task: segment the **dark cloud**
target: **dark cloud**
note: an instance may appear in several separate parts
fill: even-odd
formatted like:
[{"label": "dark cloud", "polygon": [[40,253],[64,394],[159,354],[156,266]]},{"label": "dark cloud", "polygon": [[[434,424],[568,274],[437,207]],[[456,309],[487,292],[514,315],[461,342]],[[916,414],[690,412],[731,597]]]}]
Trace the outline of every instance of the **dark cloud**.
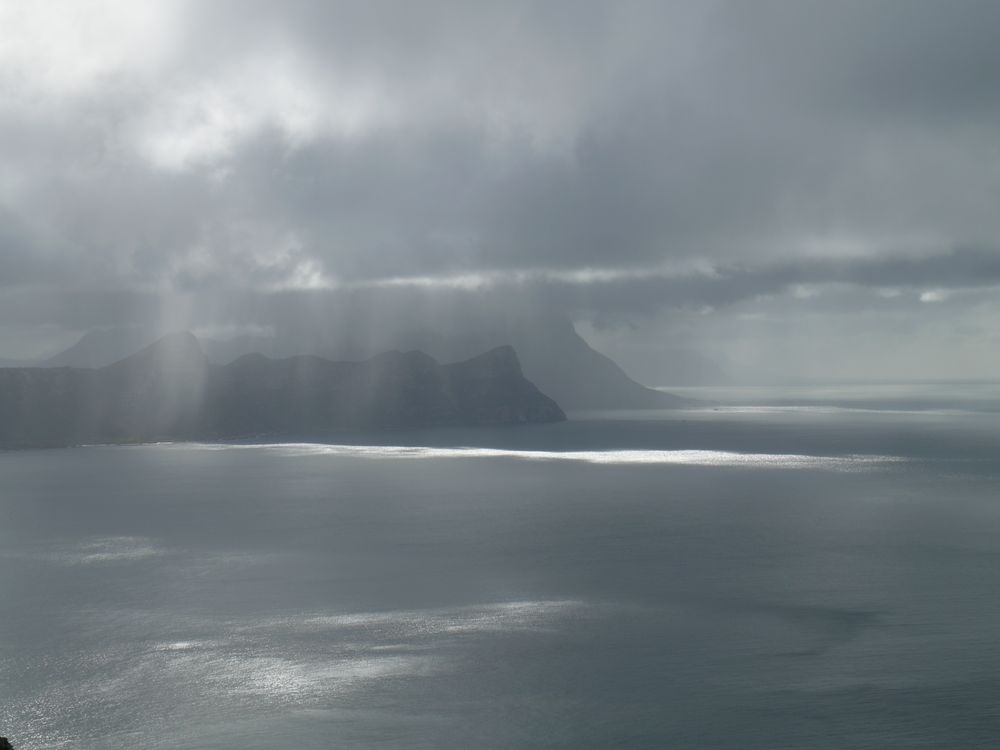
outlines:
[{"label": "dark cloud", "polygon": [[[1000,50],[994,38],[1000,15],[997,3],[967,0],[956,6],[922,0],[822,2],[514,2],[499,4],[240,0],[216,3],[93,1],[45,6],[3,20],[20,42],[0,51],[0,329],[68,330],[131,321],[206,322],[267,319],[287,305],[311,310],[330,294],[402,299],[458,304],[479,283],[479,296],[557,307],[588,320],[662,319],[666,311],[734,310],[775,295],[810,303],[809,285],[871,289],[867,305],[922,305],[967,291],[998,286],[1000,114]],[[834,316],[834,294],[813,308]]]},{"label": "dark cloud", "polygon": [[71,321],[75,331],[97,326],[136,324],[153,327],[243,323],[278,327],[307,322],[311,325],[336,325],[348,314],[353,318],[376,316],[381,307],[385,316],[420,320],[422,315],[467,316],[480,306],[492,313],[523,308],[571,312],[584,318],[626,320],[634,316],[649,317],[663,310],[699,310],[728,307],[798,289],[800,299],[810,299],[818,286],[833,285],[857,289],[851,304],[883,309],[899,308],[902,302],[941,301],[955,291],[992,291],[1000,287],[1000,253],[969,248],[925,257],[796,261],[758,265],[717,266],[703,272],[672,276],[645,274],[584,278],[534,274],[525,276],[498,275],[454,283],[447,279],[428,279],[416,284],[319,290],[266,291],[230,288],[215,296],[198,287],[171,291],[95,289],[52,293],[24,290],[0,295],[0,312],[7,321],[31,325],[50,325]]}]

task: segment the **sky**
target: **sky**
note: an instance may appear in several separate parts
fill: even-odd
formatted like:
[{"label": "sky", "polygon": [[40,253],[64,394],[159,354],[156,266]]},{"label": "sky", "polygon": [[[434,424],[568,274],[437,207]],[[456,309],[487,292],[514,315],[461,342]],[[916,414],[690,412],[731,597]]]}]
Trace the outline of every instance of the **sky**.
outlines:
[{"label": "sky", "polygon": [[383,299],[460,310],[486,299],[516,309],[541,306],[572,317],[584,337],[631,369],[655,377],[656,363],[683,350],[697,351],[735,372],[835,378],[988,378],[1000,375],[1000,4],[991,0],[681,1],[407,2],[316,0],[0,0],[0,358],[32,358],[61,349],[89,328],[132,324],[215,333],[268,330],[281,315],[321,316],[331,298]]}]

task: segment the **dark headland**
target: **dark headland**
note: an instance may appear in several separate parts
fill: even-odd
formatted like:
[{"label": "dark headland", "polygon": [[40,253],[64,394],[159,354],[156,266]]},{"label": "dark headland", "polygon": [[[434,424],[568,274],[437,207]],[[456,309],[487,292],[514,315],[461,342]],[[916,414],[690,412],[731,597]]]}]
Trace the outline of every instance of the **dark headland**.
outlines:
[{"label": "dark headland", "polygon": [[[346,326],[317,326],[307,322],[284,329],[280,334],[244,335],[229,339],[199,339],[206,358],[214,365],[228,364],[247,354],[263,354],[275,360],[309,354],[333,361],[364,361],[384,351],[421,351],[441,362],[459,362],[507,344],[514,347],[525,377],[566,410],[664,409],[681,407],[690,402],[680,397],[643,386],[631,378],[616,362],[591,347],[568,318],[531,309],[523,313],[489,314],[472,310],[466,316],[450,319],[447,325],[434,325],[416,315],[399,315],[399,320],[377,331],[358,331]],[[0,367],[59,367],[100,368],[129,357],[163,335],[137,327],[121,327],[109,329],[91,329],[70,347],[46,359],[31,363],[0,360]],[[675,373],[691,362],[690,353],[675,360],[660,361],[659,370]],[[706,381],[704,366],[691,381],[697,385]],[[363,317],[356,309],[343,318]]]},{"label": "dark headland", "polygon": [[211,365],[194,335],[186,333],[169,335],[122,361],[97,369],[63,367],[0,369],[0,447],[52,447],[88,443],[218,439],[258,436],[300,435],[354,429],[497,425],[564,421],[563,410],[523,375],[515,349],[505,345],[455,364],[441,364],[422,351],[387,352],[361,362],[337,362],[311,355],[272,360],[262,355],[247,355],[225,365]]}]

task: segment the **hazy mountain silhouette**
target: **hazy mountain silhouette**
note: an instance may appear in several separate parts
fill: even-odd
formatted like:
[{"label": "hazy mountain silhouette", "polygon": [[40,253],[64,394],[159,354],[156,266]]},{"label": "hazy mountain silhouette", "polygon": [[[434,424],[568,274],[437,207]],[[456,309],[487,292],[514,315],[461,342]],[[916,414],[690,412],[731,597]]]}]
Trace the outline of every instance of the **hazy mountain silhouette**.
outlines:
[{"label": "hazy mountain silhouette", "polygon": [[[531,312],[523,314],[481,315],[451,320],[437,329],[417,319],[411,324],[397,323],[375,332],[356,326],[304,327],[286,328],[273,336],[247,335],[224,340],[202,339],[206,357],[215,364],[227,364],[247,354],[261,354],[273,358],[310,355],[337,361],[368,359],[388,350],[421,350],[443,363],[467,359],[499,346],[514,346],[526,377],[565,408],[574,410],[670,408],[687,403],[684,399],[646,387],[629,377],[613,360],[592,348],[577,332],[571,321],[564,317]],[[134,352],[154,338],[136,327],[88,332],[75,345],[46,361],[42,366],[102,367]]]},{"label": "hazy mountain silhouette", "polygon": [[519,357],[526,377],[566,409],[626,409],[669,408],[688,403],[684,399],[645,387],[631,379],[614,361],[593,349],[577,332],[569,319],[548,315],[506,315],[492,319],[474,318],[469,321],[455,320],[440,328],[400,324],[375,333],[338,328],[330,332],[284,332],[275,336],[247,336],[224,341],[205,341],[206,354],[215,362],[227,362],[245,353],[256,352],[279,356],[295,353],[310,353],[333,359],[354,359],[374,356],[377,352],[391,349],[424,351],[440,361],[454,361],[471,357],[485,350],[505,345],[513,346]]},{"label": "hazy mountain silhouette", "polygon": [[102,368],[17,368],[0,370],[0,444],[7,447],[68,445],[89,442],[146,441],[160,439],[205,439],[260,435],[304,435],[344,429],[506,424],[557,421],[566,418],[559,406],[524,377],[513,348],[500,347],[467,361],[444,366],[422,352],[389,352],[362,362],[334,362],[310,355],[278,360],[251,354],[226,365],[211,365],[194,335],[186,333],[169,335],[124,360]]},{"label": "hazy mountain silhouette", "polygon": [[124,327],[99,328],[88,331],[69,347],[51,356],[34,359],[10,359],[0,358],[0,368],[11,367],[60,367],[97,368],[106,366],[130,356],[159,338],[156,334],[139,326],[126,326]]},{"label": "hazy mountain silhouette", "polygon": [[85,333],[77,342],[65,350],[38,363],[36,366],[98,368],[122,360],[154,342],[157,336],[140,327],[117,327],[108,329],[94,329]]},{"label": "hazy mountain silhouette", "polygon": [[470,356],[477,348],[497,345],[502,342],[513,346],[521,359],[526,376],[567,409],[627,409],[670,408],[684,403],[684,399],[648,388],[630,378],[617,363],[594,349],[578,334],[571,321],[565,318],[547,316],[527,318],[512,317],[495,325],[471,331],[442,334],[429,331],[411,331],[399,335],[399,341],[428,352],[446,361]]}]

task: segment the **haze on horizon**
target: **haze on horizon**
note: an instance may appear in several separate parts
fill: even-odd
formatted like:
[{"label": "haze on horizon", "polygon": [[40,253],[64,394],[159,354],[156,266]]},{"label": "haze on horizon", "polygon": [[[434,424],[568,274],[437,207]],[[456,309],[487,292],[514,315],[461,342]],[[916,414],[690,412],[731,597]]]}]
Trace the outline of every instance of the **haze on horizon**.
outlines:
[{"label": "haze on horizon", "polygon": [[1000,4],[981,0],[950,4],[920,0],[615,2],[404,2],[125,0],[0,0],[0,359],[30,359],[63,349],[90,328],[135,325],[215,336],[313,326],[359,325],[335,310],[365,309],[367,327],[397,325],[399,318],[460,319],[471,309],[542,309],[568,315],[587,339],[630,371],[656,372],[656,363],[676,350],[695,350],[735,371],[814,377],[883,378],[996,378],[1000,371],[1000,121]]}]

